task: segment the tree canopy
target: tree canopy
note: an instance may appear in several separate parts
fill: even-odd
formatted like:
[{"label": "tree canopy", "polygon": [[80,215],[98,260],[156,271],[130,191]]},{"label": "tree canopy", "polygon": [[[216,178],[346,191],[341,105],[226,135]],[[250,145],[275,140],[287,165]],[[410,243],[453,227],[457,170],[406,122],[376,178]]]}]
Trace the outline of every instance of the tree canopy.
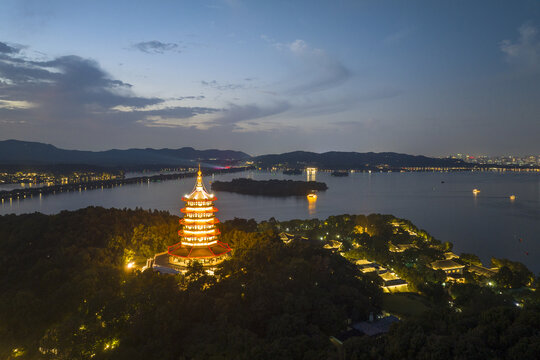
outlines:
[{"label": "tree canopy", "polygon": [[[349,322],[366,320],[371,312],[378,313],[383,309],[379,277],[360,272],[351,260],[364,256],[384,264],[389,264],[432,304],[429,310],[414,318],[404,318],[383,337],[354,337],[344,342],[343,348],[348,359],[471,359],[482,358],[533,359],[540,351],[540,299],[538,293],[521,286],[534,283],[532,275],[523,265],[506,260],[494,260],[504,271],[495,280],[495,287],[483,286],[479,283],[443,285],[444,274],[425,265],[442,257],[449,247],[409,222],[386,215],[340,215],[321,220],[262,221],[236,219],[219,224],[223,240],[234,249],[234,253],[211,274],[195,262],[185,274],[171,275],[129,269],[126,264],[133,261],[139,264],[178,241],[179,218],[166,212],[89,207],[85,209],[53,215],[34,214],[0,216],[0,358],[47,359],[337,359],[339,354],[328,338],[344,332]],[[286,244],[278,237],[282,231],[304,237]],[[389,252],[389,244],[415,244],[404,252]],[[342,242],[339,251],[323,248],[328,241]],[[464,256],[464,260],[475,261],[474,256]]]}]

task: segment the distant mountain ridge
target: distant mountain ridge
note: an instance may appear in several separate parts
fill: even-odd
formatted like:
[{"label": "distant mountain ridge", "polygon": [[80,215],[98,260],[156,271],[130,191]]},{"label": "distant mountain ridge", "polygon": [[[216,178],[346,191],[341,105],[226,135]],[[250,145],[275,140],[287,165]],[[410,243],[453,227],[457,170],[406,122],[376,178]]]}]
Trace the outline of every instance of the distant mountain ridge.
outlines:
[{"label": "distant mountain ridge", "polygon": [[364,153],[352,152],[340,152],[334,151],[322,153],[318,153],[302,151],[297,151],[280,154],[261,155],[254,158],[258,165],[262,167],[275,166],[279,164],[293,168],[299,168],[307,166],[312,166],[327,169],[362,169],[375,168],[378,166],[387,166],[390,168],[413,167],[445,167],[468,166],[470,165],[458,159],[445,159],[388,152],[377,153],[371,152]]},{"label": "distant mountain ridge", "polygon": [[153,149],[149,148],[143,149],[137,149],[96,151],[67,150],[58,148],[52,145],[35,142],[30,142],[15,140],[0,141],[0,164],[7,165],[47,165],[74,164],[117,167],[134,166],[178,166],[193,165],[194,161],[210,162],[215,161],[227,162],[249,159],[250,155],[240,151],[211,149],[207,150],[197,150],[190,147],[185,147],[177,149]]},{"label": "distant mountain ridge", "polygon": [[15,140],[0,141],[0,165],[13,167],[22,166],[50,166],[69,165],[126,168],[193,166],[195,162],[222,164],[231,163],[247,160],[253,160],[259,167],[270,167],[278,165],[293,168],[300,168],[311,166],[328,169],[367,169],[385,166],[390,168],[411,167],[444,167],[467,166],[471,165],[460,160],[454,159],[444,159],[387,152],[379,153],[369,152],[365,153],[332,151],[323,153],[297,151],[280,154],[270,154],[253,157],[241,151],[212,149],[206,150],[197,150],[190,147],[185,147],[177,149],[154,149],[150,148],[138,149],[95,151],[67,150],[48,144]]}]

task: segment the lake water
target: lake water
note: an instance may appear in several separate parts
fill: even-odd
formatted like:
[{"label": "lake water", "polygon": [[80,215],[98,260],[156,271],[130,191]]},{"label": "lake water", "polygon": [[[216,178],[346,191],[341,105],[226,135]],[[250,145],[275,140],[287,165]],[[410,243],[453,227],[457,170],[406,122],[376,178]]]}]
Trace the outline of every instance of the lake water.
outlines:
[{"label": "lake water", "polygon": [[[218,216],[222,221],[236,217],[264,220],[274,217],[279,220],[311,218],[325,218],[331,215],[383,213],[411,220],[417,226],[424,229],[439,240],[452,242],[456,253],[466,252],[478,254],[487,265],[490,257],[503,257],[523,262],[536,273],[540,272],[540,176],[535,174],[497,173],[492,172],[414,173],[356,173],[346,177],[333,177],[328,173],[318,172],[315,180],[326,182],[329,188],[326,192],[319,192],[316,204],[310,204],[305,197],[278,198],[244,195],[222,192],[217,193]],[[5,201],[0,207],[0,214],[39,212],[53,214],[65,210],[73,210],[93,205],[102,207],[158,209],[180,215],[179,211],[183,204],[180,196],[191,191],[194,184],[194,178],[160,182],[126,185],[110,189],[75,192],[22,200]],[[247,177],[255,179],[287,179],[306,180],[305,176],[287,176],[280,173],[250,171],[246,172],[205,177],[205,183],[215,180],[230,180],[237,177]],[[477,187],[481,192],[474,196],[472,192]],[[510,200],[509,195],[516,195],[516,200]]]}]

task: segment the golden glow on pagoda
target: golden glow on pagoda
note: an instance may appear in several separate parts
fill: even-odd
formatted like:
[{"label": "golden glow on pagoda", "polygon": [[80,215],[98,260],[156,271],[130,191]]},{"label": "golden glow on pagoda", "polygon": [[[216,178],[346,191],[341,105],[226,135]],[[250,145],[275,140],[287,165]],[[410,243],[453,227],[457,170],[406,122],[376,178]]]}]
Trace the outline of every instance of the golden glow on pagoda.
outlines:
[{"label": "golden glow on pagoda", "polygon": [[228,245],[219,241],[220,232],[216,225],[220,221],[215,217],[215,213],[219,210],[213,205],[217,198],[206,190],[203,182],[201,169],[199,165],[195,187],[191,193],[181,199],[186,202],[186,206],[180,211],[185,215],[180,221],[182,228],[178,233],[181,239],[179,243],[173,245],[168,248],[168,252],[171,262],[183,265],[188,261],[195,260],[201,261],[205,264],[214,264],[223,260],[223,256],[232,250]]}]

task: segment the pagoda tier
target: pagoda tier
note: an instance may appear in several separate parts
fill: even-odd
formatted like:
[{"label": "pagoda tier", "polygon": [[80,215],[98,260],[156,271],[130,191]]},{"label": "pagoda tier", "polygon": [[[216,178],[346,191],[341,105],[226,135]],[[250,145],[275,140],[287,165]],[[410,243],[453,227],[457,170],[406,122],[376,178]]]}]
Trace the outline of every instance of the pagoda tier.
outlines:
[{"label": "pagoda tier", "polygon": [[183,225],[192,225],[190,224],[197,225],[211,224],[215,224],[220,223],[218,219],[214,217],[215,218],[210,218],[202,219],[204,218],[196,219],[188,219],[184,218],[180,219],[180,224]]},{"label": "pagoda tier", "polygon": [[220,232],[216,225],[220,221],[214,216],[218,209],[214,207],[214,202],[218,198],[206,191],[202,178],[202,174],[199,167],[196,183],[193,191],[188,195],[186,195],[181,199],[186,202],[186,206],[180,210],[186,215],[180,221],[182,228],[178,233],[180,237],[180,242],[169,247],[167,252],[170,256],[170,262],[180,265],[187,265],[190,261],[195,260],[203,263],[203,265],[210,265],[219,263],[231,250],[230,246],[219,241]]},{"label": "pagoda tier", "polygon": [[[196,200],[194,201],[201,202],[207,201],[212,202],[217,200],[217,196],[216,198],[213,194],[208,194],[209,196],[213,196],[212,197],[207,199],[201,200]],[[192,201],[191,199],[185,196],[181,198],[183,199],[181,200],[188,202]]]},{"label": "pagoda tier", "polygon": [[[191,207],[186,207],[181,209],[182,214],[183,213],[190,214],[195,214],[195,216],[189,216],[192,218],[198,218],[196,217],[202,218],[200,217],[205,218],[210,217],[208,213],[213,213],[218,211],[218,209],[212,206],[189,206]],[[197,216],[197,215],[201,215],[202,216]]]}]

